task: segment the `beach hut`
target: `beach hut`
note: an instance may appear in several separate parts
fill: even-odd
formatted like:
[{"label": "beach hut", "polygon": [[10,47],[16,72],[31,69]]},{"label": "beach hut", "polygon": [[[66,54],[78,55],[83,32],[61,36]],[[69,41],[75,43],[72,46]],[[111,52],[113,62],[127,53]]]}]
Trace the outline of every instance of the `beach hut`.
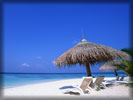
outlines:
[{"label": "beach hut", "polygon": [[84,37],[83,35],[83,40],[77,44],[77,45],[72,48],[68,50],[59,57],[54,61],[54,64],[60,67],[62,66],[66,66],[66,65],[70,66],[74,64],[78,64],[82,65],[82,64],[86,66],[87,74],[89,76],[91,76],[90,64],[93,64],[91,65],[98,63],[96,62],[101,62],[105,61],[112,60],[115,58],[121,59],[125,58],[123,59],[129,59],[128,53],[127,55],[125,52],[119,51],[113,48],[99,44],[94,43],[87,41]]},{"label": "beach hut", "polygon": [[120,64],[120,62],[116,60],[111,60],[113,61],[109,61],[104,64],[99,70],[102,71],[114,70],[115,74],[115,76],[118,76],[117,70],[119,69],[115,66],[113,65],[118,64]]}]

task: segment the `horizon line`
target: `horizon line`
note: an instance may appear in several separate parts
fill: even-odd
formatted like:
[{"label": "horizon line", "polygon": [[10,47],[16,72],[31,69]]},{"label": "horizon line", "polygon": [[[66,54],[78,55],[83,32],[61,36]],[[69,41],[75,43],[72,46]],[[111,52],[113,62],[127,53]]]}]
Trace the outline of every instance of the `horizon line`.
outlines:
[{"label": "horizon line", "polygon": [[[21,73],[9,72],[0,72],[0,74],[88,74],[86,73]],[[99,73],[115,73],[113,72],[92,72],[92,74]],[[125,72],[117,72],[119,73],[123,73]],[[125,73],[125,74],[126,74],[127,73]]]}]

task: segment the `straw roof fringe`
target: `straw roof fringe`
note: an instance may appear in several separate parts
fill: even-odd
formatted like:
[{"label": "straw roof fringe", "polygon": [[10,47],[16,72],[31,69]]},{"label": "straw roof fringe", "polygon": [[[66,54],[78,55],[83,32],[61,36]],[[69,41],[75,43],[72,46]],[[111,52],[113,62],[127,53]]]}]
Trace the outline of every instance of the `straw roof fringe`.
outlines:
[{"label": "straw roof fringe", "polygon": [[87,61],[89,64],[93,64],[97,62],[101,62],[116,59],[114,58],[119,59],[126,59],[126,60],[130,59],[128,54],[124,53],[126,52],[119,51],[110,47],[109,47],[102,45],[94,43],[92,43],[87,41],[83,41],[81,42],[80,42],[75,46],[67,51],[58,58],[56,59],[54,63],[58,66],[64,66],[68,65],[70,66],[72,64],[77,64],[77,63],[81,64],[85,64]]},{"label": "straw roof fringe", "polygon": [[116,64],[122,64],[120,62],[116,60],[111,60],[113,61],[109,61],[104,64],[99,70],[103,71],[103,70],[107,71],[105,70],[115,70],[119,69],[115,66],[113,65]]}]

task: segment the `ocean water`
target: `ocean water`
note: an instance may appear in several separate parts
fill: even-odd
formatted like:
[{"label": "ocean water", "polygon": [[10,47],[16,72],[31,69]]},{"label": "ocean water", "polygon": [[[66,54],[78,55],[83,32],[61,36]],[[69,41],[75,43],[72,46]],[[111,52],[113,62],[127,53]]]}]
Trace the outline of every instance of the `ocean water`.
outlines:
[{"label": "ocean water", "polygon": [[[60,73],[62,74],[57,73],[59,74],[51,73],[53,74],[49,73],[51,74],[0,74],[0,86],[3,88],[7,88],[14,87],[22,85],[31,84],[32,82],[32,84],[34,83],[47,82],[59,80],[67,79],[82,78],[84,76],[85,78],[86,74],[87,73],[70,73],[72,74],[68,73],[70,74],[66,73]],[[96,77],[100,76],[111,77],[115,77],[114,73],[92,73],[92,76]],[[127,75],[123,73],[119,73],[119,76],[127,76]]]}]

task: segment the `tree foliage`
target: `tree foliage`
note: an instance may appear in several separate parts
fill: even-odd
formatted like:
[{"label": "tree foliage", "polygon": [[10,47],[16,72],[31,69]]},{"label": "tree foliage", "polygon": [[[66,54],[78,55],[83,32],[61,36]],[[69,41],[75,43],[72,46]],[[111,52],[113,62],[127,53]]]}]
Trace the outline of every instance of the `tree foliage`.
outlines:
[{"label": "tree foliage", "polygon": [[122,70],[126,73],[131,77],[133,77],[133,49],[129,48],[131,49],[124,49],[120,50],[123,51],[130,55],[131,57],[132,58],[128,61],[124,60],[119,60],[120,64],[114,64],[114,66],[115,66],[120,70]]}]

